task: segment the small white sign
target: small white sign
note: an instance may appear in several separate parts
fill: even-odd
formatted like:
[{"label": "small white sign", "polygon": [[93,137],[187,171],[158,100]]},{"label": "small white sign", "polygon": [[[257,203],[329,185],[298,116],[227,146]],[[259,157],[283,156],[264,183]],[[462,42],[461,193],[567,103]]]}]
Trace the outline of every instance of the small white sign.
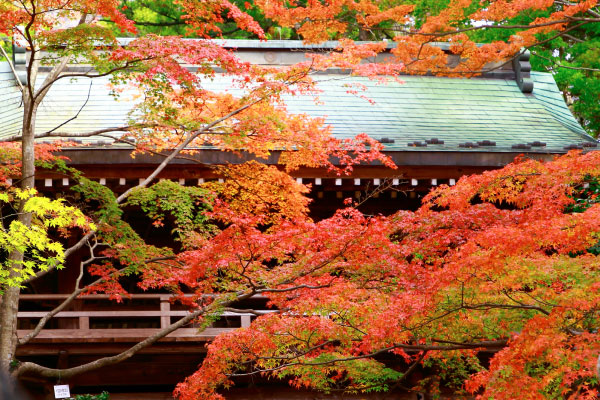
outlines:
[{"label": "small white sign", "polygon": [[70,390],[68,385],[55,385],[54,387],[54,391],[55,399],[62,399],[69,398],[70,396]]}]

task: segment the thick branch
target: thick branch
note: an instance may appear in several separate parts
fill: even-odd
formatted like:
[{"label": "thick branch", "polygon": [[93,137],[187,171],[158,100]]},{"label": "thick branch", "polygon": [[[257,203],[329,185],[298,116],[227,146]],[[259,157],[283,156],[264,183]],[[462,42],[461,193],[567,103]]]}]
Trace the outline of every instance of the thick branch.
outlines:
[{"label": "thick branch", "polygon": [[231,304],[235,301],[240,301],[251,297],[254,293],[249,292],[245,293],[241,293],[232,300],[222,301],[213,303],[211,306],[203,307],[191,313],[179,320],[126,350],[114,356],[104,357],[88,363],[75,367],[63,369],[48,368],[32,362],[27,362],[21,363],[17,369],[13,372],[13,376],[17,377],[26,374],[36,374],[42,377],[68,379],[76,375],[121,362],[131,357],[139,351],[149,346],[178,329],[186,325],[203,314],[208,313],[213,309]]},{"label": "thick branch", "polygon": [[[115,132],[126,132],[135,129],[141,128],[150,127],[150,125],[133,125],[129,126],[125,126],[110,128],[105,128],[94,131],[87,132],[83,133],[77,133],[55,132],[49,131],[35,136],[35,139],[50,137],[73,138],[79,138],[95,136]],[[21,135],[14,135],[2,139],[3,142],[16,141],[21,140]]]},{"label": "thick branch", "polygon": [[214,121],[202,128],[195,131],[174,150],[173,150],[169,156],[164,159],[158,167],[143,181],[137,186],[129,189],[119,196],[116,200],[117,204],[119,204],[127,198],[134,189],[146,187],[171,161],[195,139],[199,136],[207,132],[220,123],[229,119],[257,103],[263,101],[265,97],[260,97]]},{"label": "thick branch", "polygon": [[46,95],[49,91],[52,83],[59,79],[61,74],[67,66],[71,58],[70,56],[64,56],[61,60],[52,70],[46,77],[40,89],[36,92],[32,98],[35,107],[39,106]]},{"label": "thick branch", "polygon": [[239,309],[230,307],[226,307],[222,310],[229,312],[239,313],[244,314],[252,314],[258,316],[260,316],[279,312],[278,310],[266,311],[257,311],[253,309]]},{"label": "thick branch", "polygon": [[175,21],[171,22],[136,22],[136,25],[141,26],[166,27],[171,26],[186,26],[185,22],[180,21],[174,22]]},{"label": "thick branch", "polygon": [[114,68],[108,71],[101,73],[97,73],[93,75],[89,74],[95,69],[90,69],[88,73],[66,73],[59,76],[55,74],[51,77],[49,74],[40,88],[36,94],[36,102],[42,102],[40,97],[39,101],[37,96],[42,95],[43,98],[42,92],[45,96],[45,92],[49,90],[52,85],[59,80],[66,78],[86,77],[91,79],[110,75],[116,72],[125,70],[131,67],[140,62],[149,60],[151,58],[139,58],[141,59],[130,60],[125,62],[122,66]]}]

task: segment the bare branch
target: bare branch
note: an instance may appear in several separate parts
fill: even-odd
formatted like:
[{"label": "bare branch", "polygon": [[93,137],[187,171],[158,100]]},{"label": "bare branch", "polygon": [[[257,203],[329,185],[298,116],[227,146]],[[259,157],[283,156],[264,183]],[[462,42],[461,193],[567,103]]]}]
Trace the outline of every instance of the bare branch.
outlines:
[{"label": "bare branch", "polygon": [[12,72],[15,80],[17,83],[22,93],[24,92],[24,88],[20,81],[19,77],[10,58],[6,52],[2,45],[0,45],[0,51],[7,61]]},{"label": "bare branch", "polygon": [[280,293],[293,291],[301,289],[318,289],[325,288],[330,286],[330,284],[314,286],[303,284],[302,285],[298,285],[293,287],[277,289],[273,288],[265,289],[260,289],[255,292],[259,293]]},{"label": "bare branch", "polygon": [[554,67],[550,67],[549,69],[554,70],[561,68],[576,70],[595,72],[600,72],[600,69],[596,68],[577,67],[573,66],[565,65],[560,63],[555,60],[548,57],[543,56],[536,52],[531,53],[537,57],[538,57],[553,63]]},{"label": "bare branch", "polygon": [[524,309],[538,311],[546,315],[550,315],[550,313],[541,307],[533,305],[521,304],[507,304],[485,303],[470,305],[463,304],[460,308],[471,310],[479,310],[502,309]]},{"label": "bare branch", "polygon": [[[80,271],[75,286],[75,290],[59,305],[42,317],[34,329],[18,341],[19,346],[25,344],[37,336],[44,327],[48,321],[61,311],[65,309],[76,297],[89,287],[93,286],[101,282],[103,278],[98,279],[89,285],[83,288],[79,287],[84,271],[84,266],[94,261],[96,258],[94,251],[98,244],[97,242],[93,245],[91,245],[88,240],[86,243],[90,249],[90,256],[87,260],[80,262]],[[121,269],[110,274],[111,276],[121,271]]]},{"label": "bare branch", "polygon": [[[340,358],[318,362],[302,362],[302,361],[287,363],[271,368],[265,369],[258,369],[254,371],[246,373],[236,373],[228,375],[234,377],[250,376],[259,374],[263,374],[267,372],[273,372],[295,366],[311,366],[334,365],[334,364],[374,357],[388,352],[395,349],[400,349],[416,351],[443,351],[467,349],[474,349],[483,348],[496,349],[505,346],[509,341],[505,339],[466,343],[462,343],[451,345],[424,345],[396,344],[392,346],[378,350],[369,354]],[[296,359],[296,355],[289,358]]]},{"label": "bare branch", "polygon": [[280,310],[264,311],[257,311],[253,309],[240,309],[228,307],[226,307],[222,310],[229,312],[244,314],[252,314],[258,316],[266,315],[280,312]]},{"label": "bare branch", "polygon": [[87,104],[90,98],[93,81],[90,81],[90,84],[85,102],[83,104],[74,116],[66,120],[54,128],[47,132],[46,133],[46,134],[50,134],[58,129],[63,126],[76,119],[80,114],[83,109]]},{"label": "bare branch", "polygon": [[[114,68],[108,71],[102,73],[90,74],[95,70],[91,68],[88,73],[66,73],[59,76],[55,75],[50,78],[50,74],[46,79],[36,95],[41,94],[43,90],[47,91],[53,84],[59,80],[66,78],[86,77],[91,79],[110,75],[116,72],[122,71],[128,69],[133,66],[140,62],[149,60],[151,58],[141,58],[139,59],[129,60],[125,62],[122,66]],[[38,101],[36,97],[36,102]]]},{"label": "bare branch", "polygon": [[[135,129],[147,127],[152,127],[149,125],[132,125],[130,126],[125,126],[110,128],[105,128],[93,131],[82,133],[51,132],[46,132],[35,136],[35,139],[50,137],[73,138],[81,138],[86,137],[97,136],[113,132],[126,132]],[[17,141],[21,140],[22,136],[20,135],[14,135],[5,138],[1,140],[2,142]]]}]

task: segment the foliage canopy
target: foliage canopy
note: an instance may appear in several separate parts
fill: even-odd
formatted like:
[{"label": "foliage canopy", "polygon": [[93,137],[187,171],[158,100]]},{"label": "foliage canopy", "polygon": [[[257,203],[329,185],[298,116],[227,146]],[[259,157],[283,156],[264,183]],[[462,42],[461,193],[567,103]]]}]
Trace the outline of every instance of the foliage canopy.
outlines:
[{"label": "foliage canopy", "polygon": [[[315,222],[307,217],[306,189],[286,174],[300,167],[327,168],[343,175],[355,164],[376,161],[393,168],[380,143],[363,134],[348,140],[334,139],[322,120],[287,114],[282,96],[315,92],[310,73],[334,67],[375,78],[402,73],[472,76],[503,65],[525,48],[540,48],[540,57],[574,34],[590,36],[568,53],[589,70],[572,69],[597,78],[592,38],[600,21],[594,0],[574,1],[519,0],[420,2],[256,0],[247,6],[224,0],[186,0],[125,8],[117,0],[17,1],[0,2],[0,33],[31,50],[21,90],[23,122],[19,135],[4,138],[0,151],[3,207],[15,212],[2,219],[1,247],[7,258],[0,275],[3,292],[0,310],[0,366],[15,373],[63,379],[123,360],[193,320],[205,327],[235,302],[260,294],[281,312],[257,317],[250,327],[216,338],[201,368],[176,389],[181,399],[218,398],[217,390],[236,377],[258,374],[288,379],[293,386],[366,393],[405,384],[416,365],[438,366],[445,384],[490,398],[595,398],[598,384],[594,368],[600,346],[598,335],[599,285],[597,256],[600,208],[597,203],[598,153],[571,153],[550,163],[522,159],[500,170],[461,179],[455,187],[442,186],[428,195],[418,212],[401,211],[390,217],[364,215],[352,207],[340,210],[331,218]],[[120,354],[62,370],[15,360],[15,348],[34,338],[51,318],[81,294],[103,292],[119,300],[125,294],[123,277],[136,277],[143,289],[168,289],[190,308],[190,314]],[[111,75],[116,95],[123,84],[139,89],[140,99],[128,125],[98,131],[69,133],[60,125],[43,133],[36,129],[36,111],[51,87],[59,79],[100,77]],[[160,153],[165,159],[135,188],[118,195],[67,167],[35,139],[107,135],[135,146],[135,152]],[[332,54],[312,54],[307,62],[280,68],[249,65],[206,38],[225,34],[230,25],[263,39],[276,34],[267,25],[286,35],[298,35],[309,42],[342,38]],[[95,279],[85,286],[77,279],[72,294],[23,338],[15,335],[19,287],[52,271],[81,248],[89,256],[77,266]],[[171,160],[205,146],[264,158],[281,149],[281,170],[255,163],[219,169],[228,181],[205,188],[184,188],[168,181],[149,186]],[[33,190],[37,161],[74,179],[78,209],[62,200],[44,199]],[[180,245],[176,250],[147,244],[126,221],[122,207],[139,207],[156,225],[169,224]],[[154,25],[170,25],[168,33],[202,38],[193,42],[149,32],[126,42],[117,40],[116,31],[134,34]],[[202,85],[219,71],[230,77],[239,94],[211,92]],[[395,41],[390,62],[363,63],[383,51],[388,43],[355,43],[351,38],[385,38]],[[384,353],[399,357],[409,366],[406,370],[391,367],[377,357]],[[586,78],[568,75],[571,92],[583,96]],[[477,355],[482,349],[495,352],[488,366]],[[421,383],[429,392],[439,390],[432,379]],[[64,248],[65,235],[76,238],[77,244]],[[435,41],[448,42],[449,53],[431,43]],[[8,179],[19,180],[20,188],[8,188]],[[90,65],[88,70],[69,68],[74,63]],[[583,118],[595,129],[593,114]],[[476,45],[482,37],[490,43]]]}]

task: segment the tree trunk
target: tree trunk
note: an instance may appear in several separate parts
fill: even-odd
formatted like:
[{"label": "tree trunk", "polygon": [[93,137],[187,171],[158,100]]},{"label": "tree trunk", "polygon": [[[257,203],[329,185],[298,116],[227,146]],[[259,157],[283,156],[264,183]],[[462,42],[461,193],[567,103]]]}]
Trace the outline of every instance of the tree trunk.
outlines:
[{"label": "tree trunk", "polygon": [[[0,368],[5,371],[9,370],[11,361],[13,360],[16,347],[17,336],[16,338],[18,302],[20,290],[18,287],[7,287],[4,291],[0,308]],[[14,252],[9,255],[10,260],[17,261],[22,260],[22,253]]]},{"label": "tree trunk", "polygon": [[[0,306],[0,369],[8,371],[15,356],[17,341],[17,318],[20,288],[16,287],[6,287],[2,296],[2,302]],[[34,188],[35,176],[34,137],[35,129],[35,106],[28,93],[24,93],[23,97],[24,103],[24,112],[22,142],[22,155],[21,188],[25,189]],[[9,260],[13,266],[13,268],[17,268],[22,263],[24,255],[16,251],[9,254]],[[30,226],[32,218],[31,214],[21,212],[24,204],[23,200],[19,206],[19,221],[26,226]],[[19,272],[11,269],[11,275],[16,276]]]}]

